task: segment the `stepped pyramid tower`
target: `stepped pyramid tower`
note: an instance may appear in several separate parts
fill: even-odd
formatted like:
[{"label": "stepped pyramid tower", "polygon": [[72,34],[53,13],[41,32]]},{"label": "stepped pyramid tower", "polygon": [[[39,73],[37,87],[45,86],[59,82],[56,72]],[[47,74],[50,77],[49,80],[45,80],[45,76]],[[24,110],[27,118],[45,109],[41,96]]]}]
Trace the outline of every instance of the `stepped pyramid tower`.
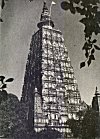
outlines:
[{"label": "stepped pyramid tower", "polygon": [[39,29],[32,37],[31,43],[30,46],[30,51],[28,57],[25,74],[24,81],[22,96],[22,100],[23,102],[27,102],[29,107],[28,112],[29,125],[35,129],[37,131],[39,131],[46,128],[47,127],[63,132],[69,132],[68,126],[67,128],[66,121],[70,118],[75,118],[76,114],[76,112],[80,110],[81,108],[81,99],[80,94],[78,89],[78,85],[74,75],[73,67],[71,66],[71,62],[69,57],[68,56],[68,52],[66,47],[64,43],[64,39],[62,34],[61,31],[54,29],[54,23],[51,18],[49,11],[46,5],[46,2],[44,2],[43,8],[41,16],[40,21],[37,25]]}]

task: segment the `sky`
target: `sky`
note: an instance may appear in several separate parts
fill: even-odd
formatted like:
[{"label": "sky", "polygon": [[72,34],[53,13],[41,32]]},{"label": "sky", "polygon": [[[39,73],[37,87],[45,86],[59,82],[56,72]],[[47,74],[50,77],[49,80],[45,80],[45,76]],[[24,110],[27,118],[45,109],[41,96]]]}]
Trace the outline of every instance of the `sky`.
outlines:
[{"label": "sky", "polygon": [[[40,16],[42,11],[43,4],[43,0],[34,0],[30,3],[29,0],[9,0],[6,4],[2,12],[2,17],[4,21],[4,23],[0,23],[0,75],[4,75],[6,78],[13,77],[14,81],[13,82],[8,84],[8,86],[7,91],[16,95],[20,98],[22,93],[22,87],[24,82],[24,78],[26,63],[29,51],[31,39],[32,35],[38,30],[37,25],[37,24],[40,20]],[[95,52],[96,59],[90,66],[90,67],[87,66],[81,69],[80,68],[80,62],[84,61],[85,59],[84,52],[82,51],[82,47],[85,41],[84,38],[84,27],[81,23],[77,22],[82,18],[79,14],[73,15],[68,11],[64,11],[61,7],[60,5],[62,0],[54,0],[56,3],[56,5],[53,5],[51,15],[53,20],[55,24],[55,29],[58,29],[62,31],[65,40],[65,44],[68,50],[69,56],[71,60],[71,65],[73,66],[76,79],[77,79],[79,89],[81,97],[86,103],[90,105],[95,92],[95,89],[97,85],[99,92],[100,90],[100,52]],[[47,0],[47,5],[49,9],[50,7],[51,0]],[[98,36],[98,45],[100,45],[100,36]]]}]

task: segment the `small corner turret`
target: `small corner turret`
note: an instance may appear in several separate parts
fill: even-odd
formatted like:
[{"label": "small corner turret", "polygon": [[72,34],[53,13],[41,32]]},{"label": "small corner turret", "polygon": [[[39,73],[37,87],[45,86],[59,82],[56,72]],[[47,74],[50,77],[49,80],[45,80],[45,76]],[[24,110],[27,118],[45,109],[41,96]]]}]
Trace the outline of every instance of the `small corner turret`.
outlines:
[{"label": "small corner turret", "polygon": [[95,112],[100,112],[100,94],[97,88],[96,86],[95,95],[93,98],[92,102],[92,106],[93,110],[97,111]]}]

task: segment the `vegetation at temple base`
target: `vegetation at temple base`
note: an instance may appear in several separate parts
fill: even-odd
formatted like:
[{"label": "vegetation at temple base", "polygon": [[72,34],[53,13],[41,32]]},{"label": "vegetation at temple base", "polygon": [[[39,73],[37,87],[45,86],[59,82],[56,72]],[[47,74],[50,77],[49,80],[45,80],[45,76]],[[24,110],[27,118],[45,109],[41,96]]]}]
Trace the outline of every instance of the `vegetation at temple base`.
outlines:
[{"label": "vegetation at temple base", "polygon": [[[17,96],[16,96],[12,94],[8,94],[6,91],[7,95],[7,99],[3,100],[2,101],[0,105],[0,136],[9,137],[14,137],[14,139],[22,139],[22,136],[25,139],[29,134],[27,126],[26,112],[27,110],[26,105],[22,103],[18,100]],[[0,91],[0,99],[3,95],[2,96],[3,92],[4,92],[5,95],[5,91],[4,91]]]},{"label": "vegetation at temple base", "polygon": [[69,126],[70,130],[71,129],[73,136],[74,137],[76,138],[79,137],[83,139],[94,139],[96,137],[100,137],[100,117],[96,111],[95,111],[91,108],[89,108],[83,115],[81,118],[82,119],[76,119],[78,120],[74,119],[70,119],[66,122]]},{"label": "vegetation at temple base", "polygon": [[19,101],[17,96],[12,94],[7,93],[6,89],[7,87],[7,83],[11,82],[15,79],[11,78],[5,79],[5,76],[0,76],[0,136],[7,137],[14,137],[16,139],[22,139],[22,136],[26,136],[28,134],[27,129],[27,119],[26,114],[27,109],[26,105],[22,103]]},{"label": "vegetation at temple base", "polygon": [[11,94],[10,93],[9,95],[5,89],[7,88],[7,83],[12,82],[14,79],[13,78],[5,79],[5,76],[0,76],[0,136],[8,137],[9,136],[12,134],[13,121],[15,117],[15,110],[16,104],[17,104],[19,100],[18,99],[15,95]]},{"label": "vegetation at temple base", "polygon": [[85,54],[86,60],[84,62],[80,63],[80,68],[84,67],[86,65],[86,61],[89,67],[91,63],[91,62],[95,60],[95,55],[94,55],[96,50],[99,50],[100,52],[100,46],[97,45],[97,42],[96,35],[99,35],[100,33],[100,1],[98,0],[66,0],[61,3],[61,5],[62,9],[67,10],[71,10],[69,11],[73,14],[78,13],[82,16],[82,18],[79,22],[83,24],[85,28],[84,30],[85,40],[84,47],[83,45],[82,50],[86,51],[85,52]]},{"label": "vegetation at temple base", "polygon": [[37,134],[37,139],[54,139],[61,138],[62,135],[61,134],[59,131],[48,128],[46,129],[45,129],[41,131]]},{"label": "vegetation at temple base", "polygon": [[82,122],[86,112],[86,110],[82,110],[84,111],[79,111],[76,113],[76,117],[78,118],[74,119],[74,118],[68,120],[66,123],[68,126],[69,124],[69,128],[70,128],[73,135],[73,137],[77,138],[78,137],[82,137]]},{"label": "vegetation at temple base", "polygon": [[[14,119],[15,121],[16,116],[15,109],[17,105],[17,103],[20,101],[18,99],[15,95],[11,94],[7,94],[7,99],[2,101],[0,105],[0,135],[3,135],[5,137],[11,137],[13,133]],[[1,96],[1,91],[0,93],[0,98]],[[3,95],[4,90],[2,93]]]},{"label": "vegetation at temple base", "polygon": [[91,139],[96,137],[100,137],[100,115],[99,117],[98,112],[94,111],[92,108],[88,110],[85,115],[82,123],[82,135],[83,139]]},{"label": "vegetation at temple base", "polygon": [[67,122],[68,126],[69,124],[69,128],[70,128],[73,135],[73,137],[77,138],[78,137],[80,136],[81,131],[81,127],[82,127],[78,120],[73,119],[69,119]]}]

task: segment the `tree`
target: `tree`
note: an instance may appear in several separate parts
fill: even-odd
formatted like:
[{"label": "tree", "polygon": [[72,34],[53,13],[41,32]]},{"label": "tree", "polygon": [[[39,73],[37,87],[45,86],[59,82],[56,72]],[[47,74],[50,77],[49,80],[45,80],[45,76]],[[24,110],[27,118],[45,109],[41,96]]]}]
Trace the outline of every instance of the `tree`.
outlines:
[{"label": "tree", "polygon": [[1,104],[0,105],[0,135],[4,136],[5,137],[12,137],[10,136],[14,133],[12,133],[12,129],[14,125],[14,122],[16,118],[15,108],[16,108],[19,101],[17,97],[15,95],[11,94],[7,94],[7,99],[6,100],[2,100]]},{"label": "tree", "polygon": [[27,110],[28,112],[26,104],[19,101],[17,97],[18,96],[16,96],[12,94],[7,94],[7,98],[6,100],[2,100],[1,104],[0,105],[0,136],[7,137],[14,137],[14,139],[28,139],[30,136],[30,132],[28,131],[27,116]]},{"label": "tree", "polygon": [[7,83],[11,82],[15,79],[11,78],[9,78],[5,80],[5,76],[0,76],[0,103],[1,105],[2,101],[6,101],[8,96],[8,94],[6,90],[5,90],[7,87]]},{"label": "tree", "polygon": [[67,125],[69,125],[69,129],[70,128],[73,135],[73,137],[77,138],[78,137],[80,136],[81,129],[81,125],[79,121],[80,120],[70,119],[67,121]]},{"label": "tree", "polygon": [[5,79],[5,76],[0,76],[0,136],[7,137],[14,137],[16,139],[26,139],[24,138],[28,139],[29,135],[27,126],[27,108],[25,103],[22,103],[19,101],[17,96],[12,94],[8,94],[6,90],[5,90],[7,87],[7,83],[11,82],[15,79],[11,78]]},{"label": "tree", "polygon": [[96,137],[100,137],[100,117],[96,111],[95,111],[91,108],[88,110],[87,111],[84,117],[82,124],[82,138],[85,139],[94,139]]},{"label": "tree", "polygon": [[7,91],[5,90],[1,91],[0,89],[0,103],[1,105],[2,101],[6,101],[8,96]]},{"label": "tree", "polygon": [[67,10],[71,10],[69,11],[73,14],[78,13],[82,16],[82,18],[79,22],[83,24],[85,27],[84,32],[85,38],[85,42],[83,48],[82,46],[82,50],[86,51],[85,52],[85,54],[86,60],[84,62],[80,63],[80,68],[84,67],[87,61],[88,66],[90,65],[93,60],[95,60],[95,58],[94,54],[96,50],[100,50],[100,47],[95,43],[97,43],[97,39],[94,38],[94,36],[99,34],[100,32],[100,1],[98,0],[65,0],[67,1],[63,1],[61,4],[62,9]]},{"label": "tree", "polygon": [[5,137],[10,135],[12,124],[12,119],[10,118],[12,115],[13,114],[14,116],[13,109],[14,111],[13,106],[15,109],[15,105],[13,104],[17,104],[15,103],[19,101],[18,100],[16,96],[10,94],[9,95],[5,89],[7,88],[7,83],[10,82],[11,82],[15,79],[11,78],[5,79],[5,76],[0,76],[0,135],[6,136]]},{"label": "tree", "polygon": [[29,137],[28,125],[27,120],[27,115],[28,109],[26,108],[28,108],[26,104],[21,102],[19,102],[15,110],[16,116],[14,123],[13,129],[13,133],[14,139],[28,139]]},{"label": "tree", "polygon": [[11,78],[5,79],[5,76],[0,76],[0,136],[7,137],[14,137],[14,139],[31,139],[31,135],[32,137],[34,133],[34,131],[30,133],[28,129],[28,125],[27,120],[28,122],[27,116],[28,108],[26,103],[23,103],[19,101],[17,96],[12,94],[8,94],[6,90],[5,90],[7,87],[7,83],[11,82],[15,79]]},{"label": "tree", "polygon": [[65,123],[70,126],[68,127],[70,128],[73,135],[73,137],[78,138],[76,137],[81,137],[82,135],[82,124],[84,116],[85,116],[86,110],[81,110],[77,112],[76,115],[77,118],[76,119],[72,118],[73,119],[67,119],[69,120]]}]

